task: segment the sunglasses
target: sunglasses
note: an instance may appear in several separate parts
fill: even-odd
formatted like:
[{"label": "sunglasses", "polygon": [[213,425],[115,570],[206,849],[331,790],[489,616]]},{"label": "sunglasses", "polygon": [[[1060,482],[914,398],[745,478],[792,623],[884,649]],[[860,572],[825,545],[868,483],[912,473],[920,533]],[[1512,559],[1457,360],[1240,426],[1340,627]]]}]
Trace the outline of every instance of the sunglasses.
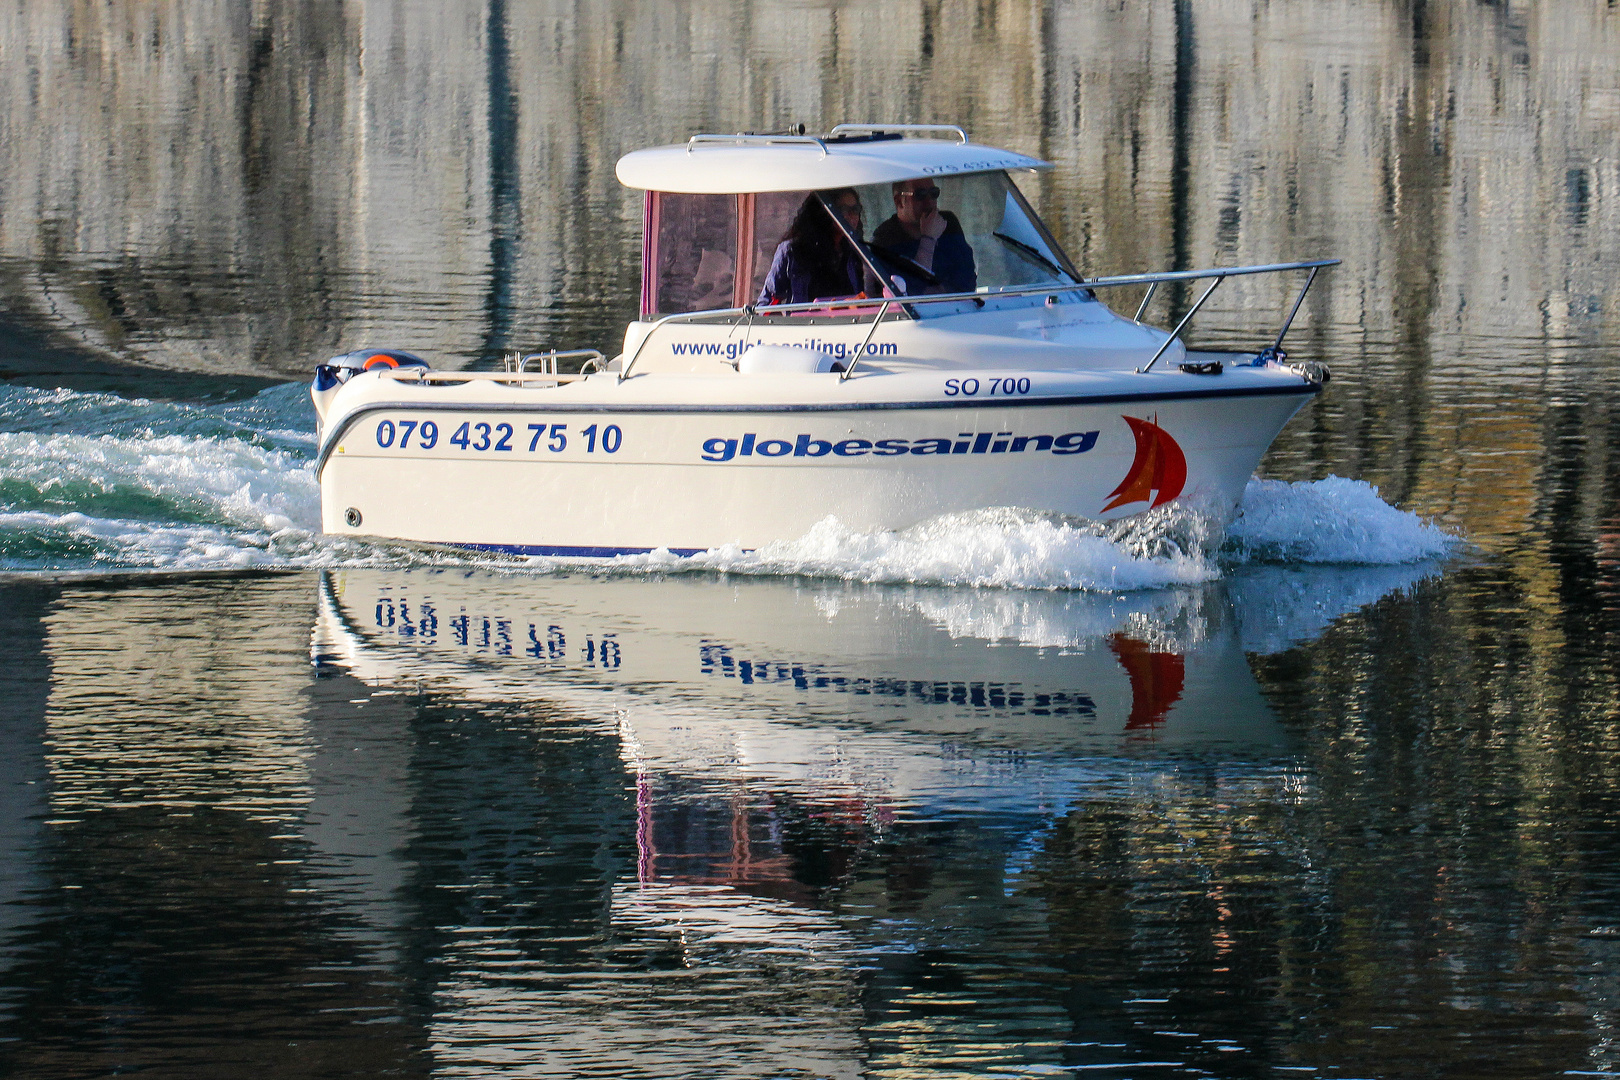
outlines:
[{"label": "sunglasses", "polygon": [[930,187],[909,191],[902,191],[900,194],[916,198],[935,200],[939,198],[941,191],[938,187]]}]

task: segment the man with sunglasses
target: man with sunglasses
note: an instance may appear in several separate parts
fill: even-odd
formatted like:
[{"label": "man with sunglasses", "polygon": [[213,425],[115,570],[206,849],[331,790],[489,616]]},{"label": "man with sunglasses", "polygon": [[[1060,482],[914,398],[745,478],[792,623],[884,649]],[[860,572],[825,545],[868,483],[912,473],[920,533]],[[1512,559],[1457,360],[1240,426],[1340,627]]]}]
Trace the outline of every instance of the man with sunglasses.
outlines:
[{"label": "man with sunglasses", "polygon": [[972,248],[956,215],[938,208],[940,189],[932,179],[921,178],[897,182],[891,187],[896,212],[873,232],[872,243],[879,253],[897,255],[920,267],[928,276],[907,272],[912,268],[902,265],[899,269],[908,293],[971,292],[976,288],[976,268]]}]

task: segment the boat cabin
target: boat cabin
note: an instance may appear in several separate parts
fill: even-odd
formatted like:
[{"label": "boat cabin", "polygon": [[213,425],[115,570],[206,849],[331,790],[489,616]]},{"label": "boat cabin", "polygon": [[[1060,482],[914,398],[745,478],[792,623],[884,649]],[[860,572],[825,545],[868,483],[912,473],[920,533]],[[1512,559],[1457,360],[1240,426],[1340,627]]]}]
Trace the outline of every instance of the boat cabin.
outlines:
[{"label": "boat cabin", "polygon": [[609,365],[620,373],[848,372],[853,369],[980,368],[1061,369],[1134,366],[1148,360],[1165,336],[1116,315],[1099,303],[1009,175],[1051,168],[1041,159],[969,142],[961,128],[948,125],[840,125],[825,135],[697,135],[684,144],[643,149],[622,157],[616,169],[621,183],[646,190],[641,316],[627,328],[622,358]]},{"label": "boat cabin", "polygon": [[[969,142],[960,128],[942,125],[839,126],[827,135],[697,135],[686,144],[639,150],[620,159],[616,173],[623,184],[646,189],[641,313],[644,320],[672,314],[858,295],[891,296],[902,293],[985,292],[1011,285],[1075,283],[1079,276],[1008,176],[1008,171],[1050,169],[1049,162]],[[769,274],[802,211],[829,240],[836,234],[846,240],[840,251],[850,264],[850,288],[793,297],[767,290]],[[931,259],[917,259],[919,239],[905,224],[916,219],[911,203],[925,210],[937,209],[948,226]]]}]

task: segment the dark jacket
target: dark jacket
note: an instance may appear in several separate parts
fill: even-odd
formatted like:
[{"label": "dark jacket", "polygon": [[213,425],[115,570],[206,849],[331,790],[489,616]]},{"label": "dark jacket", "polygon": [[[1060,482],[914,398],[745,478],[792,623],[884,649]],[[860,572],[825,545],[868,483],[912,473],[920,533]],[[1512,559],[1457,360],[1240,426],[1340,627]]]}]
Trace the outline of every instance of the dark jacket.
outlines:
[{"label": "dark jacket", "polygon": [[839,269],[818,265],[797,255],[792,241],[783,241],[776,249],[772,264],[756,304],[763,305],[774,303],[803,303],[818,299],[850,296],[860,292],[863,275],[862,263],[852,254],[847,254],[840,274]]},{"label": "dark jacket", "polygon": [[[946,232],[936,241],[932,271],[939,280],[939,288],[934,288],[902,267],[897,268],[906,282],[909,294],[930,290],[950,292],[971,292],[977,287],[976,266],[972,248],[956,215],[948,211],[940,211],[946,223]],[[893,216],[879,226],[872,236],[873,247],[885,249],[908,259],[915,259],[921,239],[911,237],[897,217]]]}]

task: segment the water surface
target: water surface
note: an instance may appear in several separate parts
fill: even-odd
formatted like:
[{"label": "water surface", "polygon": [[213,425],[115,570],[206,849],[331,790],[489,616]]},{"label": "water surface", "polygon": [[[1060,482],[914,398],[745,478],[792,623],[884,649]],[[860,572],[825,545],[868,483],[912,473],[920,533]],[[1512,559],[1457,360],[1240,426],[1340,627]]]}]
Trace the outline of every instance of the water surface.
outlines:
[{"label": "water surface", "polygon": [[[32,4],[0,13],[0,740],[0,1068],[15,1075],[880,1076],[1540,1077],[1618,1074],[1620,487],[1613,406],[1620,331],[1620,16],[1612,7],[1342,3],[547,4],[502,0],[421,6],[371,0],[344,5]],[[611,175],[620,153],[694,133],[893,119],[946,122],[1058,165],[1024,188],[1088,274],[1340,256],[1307,300],[1289,347],[1336,374],[1270,453],[1229,532],[1176,512],[1112,533],[1001,512],[862,536],[832,524],[763,552],[583,565],[499,562],[319,537],[305,373],[322,356],[366,344],[408,346],[444,366],[492,365],[506,349],[613,345],[637,301],[641,206]],[[1194,341],[1255,345],[1286,306],[1285,283],[1229,281],[1195,323]],[[1150,313],[1168,320],[1191,298],[1166,289]]]}]

